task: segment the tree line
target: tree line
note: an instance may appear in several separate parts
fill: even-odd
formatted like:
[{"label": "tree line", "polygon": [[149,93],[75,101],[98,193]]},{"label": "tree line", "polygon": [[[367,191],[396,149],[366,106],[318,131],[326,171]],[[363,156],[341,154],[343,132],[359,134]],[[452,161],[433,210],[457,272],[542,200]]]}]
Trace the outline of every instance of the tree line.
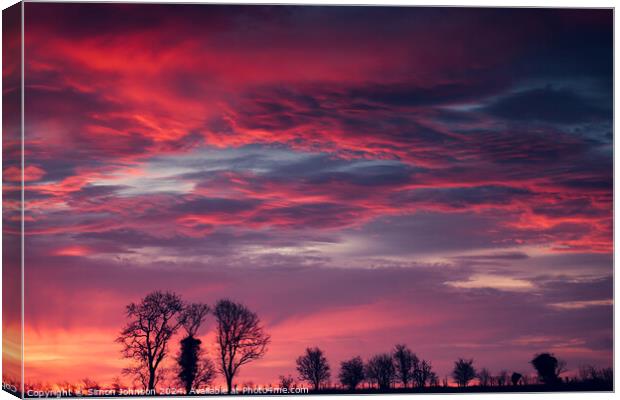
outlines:
[{"label": "tree line", "polygon": [[[189,303],[173,292],[153,291],[136,303],[130,303],[126,308],[127,323],[116,340],[122,347],[123,357],[132,360],[132,365],[124,369],[123,374],[132,376],[134,382],[150,394],[155,394],[155,388],[172,369],[176,379],[188,395],[197,389],[211,385],[219,373],[225,379],[228,393],[232,393],[241,367],[264,356],[271,341],[258,316],[243,304],[227,299],[218,300],[213,306],[203,303]],[[447,375],[440,381],[430,361],[419,358],[406,344],[398,344],[389,352],[377,354],[364,361],[359,355],[340,362],[337,378],[341,388],[355,392],[362,384],[381,390],[396,388],[411,389],[429,387],[450,386]],[[503,370],[494,375],[486,368],[476,370],[473,359],[460,358],[455,361],[451,376],[458,387],[467,387],[476,378],[479,387],[535,384],[540,383],[557,387],[563,384],[584,383],[595,389],[612,390],[613,370],[586,365],[580,367],[577,377],[560,377],[566,370],[566,363],[550,353],[539,353],[529,362],[537,373],[537,381],[531,381],[529,376]],[[324,352],[319,347],[309,347],[296,360],[298,379],[306,383],[315,391],[338,388],[330,385],[331,367]],[[210,313],[215,317],[216,362],[207,357],[198,334]],[[85,377],[80,383],[62,382],[54,386],[60,390],[72,393],[104,389],[95,381]],[[170,344],[180,331],[178,351],[174,357],[174,366],[169,369],[164,361],[170,357]],[[25,391],[53,390],[49,384],[25,382]],[[279,387],[289,389],[296,385],[295,377],[281,375]],[[109,388],[118,393],[122,387],[118,376]],[[19,383],[3,376],[3,383],[19,387]]]},{"label": "tree line", "polygon": [[[398,384],[403,388],[422,388],[428,386],[439,386],[439,380],[437,374],[433,371],[431,361],[419,358],[406,344],[397,344],[391,352],[377,354],[364,361],[359,355],[341,362],[337,377],[339,382],[346,390],[355,391],[360,385],[364,383],[382,390],[390,389]],[[331,376],[331,368],[323,351],[317,347],[306,349],[304,354],[298,357],[296,362],[299,379],[306,382],[316,391],[328,386]]]},{"label": "tree line", "polygon": [[[394,388],[416,388],[449,386],[448,376],[440,382],[437,374],[433,371],[431,362],[420,358],[406,345],[398,343],[390,353],[383,353],[372,356],[366,362],[359,356],[341,362],[337,380],[347,391],[356,391],[363,383],[381,390],[388,390]],[[566,371],[566,363],[550,353],[539,353],[529,362],[537,374],[537,380],[531,381],[529,376],[516,372],[509,373],[506,369],[494,375],[486,368],[481,368],[478,372],[474,366],[474,360],[460,358],[455,361],[451,376],[458,387],[467,387],[476,378],[480,387],[493,387],[527,385],[541,383],[545,385],[556,386],[566,383],[582,382],[610,388],[613,380],[613,370],[609,368],[598,368],[589,365],[581,366],[579,370],[579,378],[562,378],[561,374]],[[317,347],[306,349],[304,354],[298,357],[296,362],[299,379],[308,383],[314,391],[330,388],[331,368],[323,351]],[[281,387],[291,387],[294,382],[293,377],[280,376]]]},{"label": "tree line", "polygon": [[[122,345],[122,355],[133,362],[131,366],[122,370],[124,374],[132,376],[134,382],[153,395],[156,387],[171,370],[163,365],[169,354],[171,341],[181,333],[178,344],[179,351],[174,357],[174,376],[188,395],[198,388],[211,385],[219,373],[225,379],[228,393],[233,393],[234,381],[242,366],[263,357],[271,340],[256,314],[242,304],[228,299],[221,299],[212,306],[202,303],[188,303],[172,292],[153,291],[136,303],[130,303],[126,308],[127,322],[116,341]],[[450,386],[447,375],[440,381],[429,360],[422,359],[405,344],[398,344],[389,352],[377,354],[364,360],[358,355],[340,363],[337,378],[341,387],[353,392],[364,384],[382,390],[397,388],[411,389],[429,387]],[[460,358],[455,361],[451,376],[454,382],[460,387],[467,387],[476,378],[480,387],[531,384],[529,377],[518,372],[501,371],[494,376],[486,367],[476,371],[473,359]],[[331,367],[323,350],[317,347],[309,347],[295,360],[299,380],[305,382],[315,391],[330,388]],[[566,363],[549,353],[542,353],[534,356],[530,363],[537,373],[539,382],[548,385],[558,385],[564,382],[560,376],[566,369]],[[210,313],[215,317],[216,357],[215,362],[206,356],[198,335]],[[580,381],[602,385],[611,385],[612,370],[585,366],[580,369]],[[296,380],[289,375],[280,377],[280,386],[291,390]],[[97,383],[84,379],[84,387],[98,387]],[[116,381],[113,386],[121,386]]]}]

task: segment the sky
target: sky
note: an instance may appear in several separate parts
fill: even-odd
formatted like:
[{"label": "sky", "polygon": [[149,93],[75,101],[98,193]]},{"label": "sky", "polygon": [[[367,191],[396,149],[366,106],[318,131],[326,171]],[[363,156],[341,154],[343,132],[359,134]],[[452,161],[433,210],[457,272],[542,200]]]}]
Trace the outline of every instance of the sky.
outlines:
[{"label": "sky", "polygon": [[[127,364],[114,340],[125,322],[124,307],[153,290],[173,290],[189,301],[213,303],[224,296],[244,303],[258,314],[273,340],[265,357],[242,368],[238,382],[270,383],[295,370],[295,360],[309,345],[324,349],[336,380],[339,362],[354,356],[370,357],[405,342],[443,378],[458,357],[473,358],[475,367],[533,373],[529,362],[537,352],[548,351],[565,360],[573,373],[583,363],[606,367],[612,363],[612,99],[612,10],[247,6],[70,4],[25,3],[25,194],[27,206],[25,220],[25,381],[54,383],[89,378],[109,384]],[[214,353],[212,316],[201,331],[208,354]],[[15,171],[4,169],[5,181]]]}]

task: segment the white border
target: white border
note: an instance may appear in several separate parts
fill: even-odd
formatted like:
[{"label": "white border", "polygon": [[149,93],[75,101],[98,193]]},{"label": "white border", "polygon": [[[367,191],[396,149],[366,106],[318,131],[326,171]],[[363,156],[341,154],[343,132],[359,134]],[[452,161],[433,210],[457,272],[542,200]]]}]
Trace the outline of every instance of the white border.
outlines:
[{"label": "white border", "polygon": [[[365,0],[316,0],[312,1],[250,0],[241,1],[227,0],[213,0],[205,2],[174,0],[150,0],[146,1],[108,1],[115,2],[181,3],[260,4],[283,4],[360,5],[444,6],[487,7],[550,7],[573,8],[615,8],[615,1],[605,0],[523,0],[519,1],[509,0],[502,1],[478,0],[450,0],[446,1],[428,0],[424,1],[406,0],[371,1]],[[362,396],[350,395],[304,395],[304,398],[315,400],[334,400],[346,398],[365,397],[371,399],[384,400],[406,398],[423,398],[443,399],[472,398],[477,395],[492,400],[496,399],[535,398],[576,400],[589,399],[605,399],[616,398],[614,393],[574,393],[548,393],[512,394],[497,393],[455,394],[423,394],[403,395],[399,394]],[[620,176],[620,165],[615,162],[620,146],[614,139],[614,199],[618,198],[617,193],[616,177]],[[620,385],[620,373],[614,351],[614,377],[615,385]],[[614,345],[617,338],[618,307],[614,307]],[[617,61],[617,54],[614,50],[614,93],[618,93],[618,83],[615,77]],[[17,2],[13,0],[0,0],[0,5],[3,10]],[[15,397],[0,390],[0,400],[16,399]],[[274,398],[263,396],[237,396],[236,398],[243,399]],[[24,63],[23,40],[22,43],[22,93],[23,91]],[[618,247],[618,240],[614,230],[614,260]],[[23,275],[24,271],[22,265],[22,323],[23,317],[24,294],[23,287]],[[22,95],[22,138],[24,126],[24,99]],[[614,215],[619,215],[620,205],[614,200]],[[614,300],[615,298],[615,288],[618,282],[618,275],[614,273]],[[614,44],[618,42],[618,32],[614,29]],[[24,238],[22,234],[22,261],[24,256]],[[614,133],[617,131],[618,123],[614,117]],[[22,141],[22,183],[24,162]],[[23,19],[24,13],[22,9],[22,38],[24,29]],[[22,207],[22,233],[24,230],[23,222],[24,211]],[[616,104],[614,100],[614,116],[616,115]],[[24,200],[24,192],[22,184],[22,203]],[[614,28],[616,22],[616,16],[614,11]],[[1,18],[0,20],[0,41],[1,39]],[[0,343],[3,334],[0,329]],[[3,157],[0,151],[0,164]],[[0,232],[3,225],[0,220]],[[287,396],[284,398],[294,398],[294,396]],[[0,273],[0,289],[2,278]],[[22,330],[22,345],[24,339]],[[2,56],[0,51],[0,65]],[[0,240],[0,251],[2,245]]]}]

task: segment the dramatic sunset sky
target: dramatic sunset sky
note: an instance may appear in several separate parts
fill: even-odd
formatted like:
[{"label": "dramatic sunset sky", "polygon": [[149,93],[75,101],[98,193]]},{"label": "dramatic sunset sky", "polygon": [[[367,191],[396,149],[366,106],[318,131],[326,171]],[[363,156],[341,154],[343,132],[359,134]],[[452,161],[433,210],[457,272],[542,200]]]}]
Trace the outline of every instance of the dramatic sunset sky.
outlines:
[{"label": "dramatic sunset sky", "polygon": [[[403,342],[432,363],[440,377],[448,374],[456,357],[473,357],[477,367],[534,373],[528,362],[536,352],[552,351],[574,371],[583,363],[612,366],[612,10],[493,9],[70,4],[25,3],[26,200],[25,382],[57,382],[88,377],[108,384],[127,364],[114,340],[125,321],[124,306],[155,289],[174,290],[188,300],[210,302],[226,296],[244,303],[259,314],[273,341],[265,358],[242,368],[238,382],[270,383],[282,374],[295,374],[295,359],[308,345],[324,348],[336,378],[339,361],[359,354],[365,358]],[[203,331],[206,349],[213,352],[212,318]]]}]

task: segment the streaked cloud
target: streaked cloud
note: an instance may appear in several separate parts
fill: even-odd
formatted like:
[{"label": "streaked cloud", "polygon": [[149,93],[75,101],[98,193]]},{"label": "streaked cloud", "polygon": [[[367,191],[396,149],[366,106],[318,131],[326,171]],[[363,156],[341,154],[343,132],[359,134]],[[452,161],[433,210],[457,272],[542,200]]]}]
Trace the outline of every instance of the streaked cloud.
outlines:
[{"label": "streaked cloud", "polygon": [[446,282],[447,285],[458,288],[471,289],[485,289],[483,288],[511,291],[526,291],[536,288],[531,281],[503,276],[480,274],[471,275],[466,281],[450,281]]},{"label": "streaked cloud", "polygon": [[569,301],[565,302],[553,303],[549,304],[549,306],[557,309],[568,310],[580,309],[592,307],[605,306],[613,306],[613,299],[607,299],[605,300],[596,300],[574,301]]}]

